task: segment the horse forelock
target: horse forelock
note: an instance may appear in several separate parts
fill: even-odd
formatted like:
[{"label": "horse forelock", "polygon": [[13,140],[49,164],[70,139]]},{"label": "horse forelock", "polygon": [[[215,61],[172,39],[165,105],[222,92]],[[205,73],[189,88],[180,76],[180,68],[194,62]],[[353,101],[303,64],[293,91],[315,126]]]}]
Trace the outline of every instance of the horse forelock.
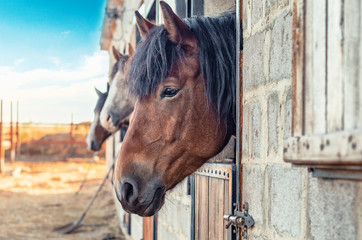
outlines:
[{"label": "horse forelock", "polygon": [[[225,118],[228,122],[235,120],[235,96],[236,92],[235,87],[236,34],[235,23],[235,12],[226,13],[218,17],[196,17],[183,20],[189,27],[197,39],[200,55],[199,60],[203,82],[206,89],[206,93],[209,106],[216,109],[220,120]],[[168,76],[173,65],[185,56],[181,47],[169,40],[168,34],[163,25],[151,29],[146,38],[139,45],[135,54],[130,63],[130,70],[127,76],[130,92],[138,98],[143,98],[147,96],[157,89],[158,85]]]},{"label": "horse forelock", "polygon": [[122,57],[113,65],[111,73],[110,78],[111,79],[113,80],[116,75],[119,72],[117,71],[122,71],[123,73],[125,66],[125,65],[127,61],[129,58],[129,56],[125,55]]}]

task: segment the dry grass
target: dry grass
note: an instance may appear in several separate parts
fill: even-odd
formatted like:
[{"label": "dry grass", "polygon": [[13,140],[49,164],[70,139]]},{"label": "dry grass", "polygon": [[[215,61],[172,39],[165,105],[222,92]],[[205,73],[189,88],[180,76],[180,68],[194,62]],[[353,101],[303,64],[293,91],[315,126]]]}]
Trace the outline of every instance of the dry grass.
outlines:
[{"label": "dry grass", "polygon": [[74,196],[88,168],[88,163],[83,160],[70,162],[19,162],[7,165],[5,174],[0,175],[0,239],[102,239],[107,236],[114,236],[114,239],[123,239],[122,235],[119,230],[117,223],[115,206],[113,200],[111,186],[109,183],[103,188],[83,222],[85,225],[79,229],[75,234],[64,235],[51,231],[56,227],[69,223],[78,219],[106,173],[105,162],[100,162],[94,163],[88,176],[88,180],[84,188],[77,197]]}]

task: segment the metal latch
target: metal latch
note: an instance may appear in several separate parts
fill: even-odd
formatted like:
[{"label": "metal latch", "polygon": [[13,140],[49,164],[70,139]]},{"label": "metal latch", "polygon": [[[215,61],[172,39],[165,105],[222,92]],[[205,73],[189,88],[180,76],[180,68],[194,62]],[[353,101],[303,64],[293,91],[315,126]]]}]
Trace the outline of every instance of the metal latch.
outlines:
[{"label": "metal latch", "polygon": [[227,225],[226,223],[225,227],[227,230],[232,224],[235,228],[234,233],[237,233],[241,228],[242,232],[242,238],[245,239],[247,238],[247,229],[253,226],[254,224],[254,220],[252,216],[248,214],[248,204],[249,203],[245,202],[242,207],[242,211],[239,211],[239,204],[234,204],[235,208],[234,213],[233,215],[229,214],[225,214],[223,217],[226,222],[227,220]]}]

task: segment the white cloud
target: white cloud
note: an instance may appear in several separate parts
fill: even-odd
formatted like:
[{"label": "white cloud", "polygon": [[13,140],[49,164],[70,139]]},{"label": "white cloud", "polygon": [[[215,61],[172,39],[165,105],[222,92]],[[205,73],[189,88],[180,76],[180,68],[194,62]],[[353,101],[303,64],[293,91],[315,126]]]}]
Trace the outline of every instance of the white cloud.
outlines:
[{"label": "white cloud", "polygon": [[56,66],[60,66],[61,62],[61,60],[59,58],[51,56],[50,58],[49,56],[49,60]]},{"label": "white cloud", "polygon": [[70,31],[69,30],[61,32],[62,35],[66,35],[70,34]]},{"label": "white cloud", "polygon": [[21,58],[19,59],[18,59],[14,62],[14,66],[18,66],[19,65],[25,61],[25,58]]},{"label": "white cloud", "polygon": [[91,121],[93,117],[93,109],[97,100],[97,96],[94,91],[94,85],[105,92],[108,79],[109,60],[107,52],[96,52],[91,56],[85,56],[81,64],[70,70],[58,69],[60,70],[42,69],[36,69],[24,72],[17,72],[14,67],[0,66],[0,97],[6,101],[14,101],[19,100],[20,110],[20,121],[25,122],[31,120],[35,122],[69,122],[71,112],[74,112],[74,119],[76,122],[83,121]]}]

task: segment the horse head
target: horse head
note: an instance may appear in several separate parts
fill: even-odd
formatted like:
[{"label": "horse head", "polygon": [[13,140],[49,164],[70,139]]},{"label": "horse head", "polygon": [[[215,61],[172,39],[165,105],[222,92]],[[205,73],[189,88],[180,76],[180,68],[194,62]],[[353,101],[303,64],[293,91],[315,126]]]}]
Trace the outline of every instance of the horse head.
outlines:
[{"label": "horse head", "polygon": [[[100,115],[100,120],[103,127],[109,131],[114,132],[119,129],[119,126],[124,122],[128,120],[128,117],[132,112],[134,108],[134,99],[129,93],[128,85],[125,80],[125,75],[126,65],[130,57],[126,55],[122,55],[118,50],[113,47],[113,54],[116,60],[116,62],[113,67],[111,77],[112,81],[110,87],[109,93],[103,108]],[[129,55],[131,56],[133,53],[133,48],[129,43]]]},{"label": "horse head", "polygon": [[100,113],[107,98],[109,85],[107,85],[107,92],[103,93],[96,89],[95,90],[98,96],[98,98],[96,106],[94,110],[94,119],[92,123],[91,124],[87,137],[86,141],[87,145],[88,148],[93,151],[99,151],[101,148],[102,144],[110,135],[110,133],[101,126],[100,121]]},{"label": "horse head", "polygon": [[166,3],[161,1],[160,4],[163,15],[164,25],[156,26],[149,22],[136,12],[137,25],[144,40],[139,45],[130,63],[127,79],[131,91],[137,98],[131,123],[121,148],[115,171],[115,188],[117,196],[125,210],[143,216],[150,216],[156,213],[163,205],[166,191],[171,189],[186,177],[195,171],[211,157],[220,152],[227,143],[235,128],[235,14],[229,14],[214,18],[196,18],[181,20]]}]

